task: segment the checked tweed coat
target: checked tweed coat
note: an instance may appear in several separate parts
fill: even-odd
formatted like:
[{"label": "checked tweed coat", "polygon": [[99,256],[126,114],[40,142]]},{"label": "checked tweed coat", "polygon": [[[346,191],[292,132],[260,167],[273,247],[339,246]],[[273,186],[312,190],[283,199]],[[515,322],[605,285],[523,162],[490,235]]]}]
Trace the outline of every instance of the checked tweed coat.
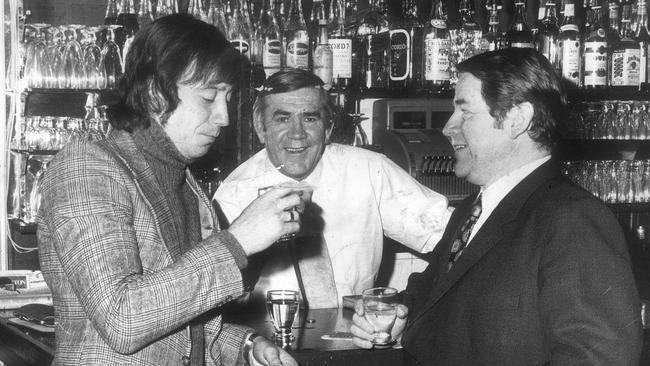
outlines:
[{"label": "checked tweed coat", "polygon": [[[184,355],[189,357],[191,346],[188,322],[209,310],[216,308],[243,293],[241,273],[224,242],[237,240],[227,232],[217,232],[216,219],[210,202],[189,172],[185,175],[187,182],[197,196],[202,216],[212,220],[212,228],[203,233],[204,240],[181,256],[180,239],[173,227],[172,215],[151,169],[128,132],[112,131],[105,141],[74,142],[58,153],[50,165],[42,184],[43,202],[38,223],[39,257],[45,278],[52,291],[57,321],[55,365],[179,365]],[[249,328],[223,323],[218,313],[205,324],[205,359],[207,364],[228,365],[242,364],[241,347]]]}]

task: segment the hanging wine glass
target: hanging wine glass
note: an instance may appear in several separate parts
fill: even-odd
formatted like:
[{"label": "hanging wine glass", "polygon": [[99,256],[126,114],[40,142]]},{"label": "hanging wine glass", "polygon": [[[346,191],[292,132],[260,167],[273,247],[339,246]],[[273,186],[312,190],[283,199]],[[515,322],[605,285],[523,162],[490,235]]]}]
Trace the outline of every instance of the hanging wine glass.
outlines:
[{"label": "hanging wine glass", "polygon": [[115,41],[115,30],[121,27],[120,25],[107,25],[107,39],[101,53],[101,62],[104,68],[106,79],[106,88],[115,88],[118,80],[122,73],[122,63],[119,46]]},{"label": "hanging wine glass", "polygon": [[83,54],[81,46],[77,38],[77,30],[81,28],[81,25],[68,25],[64,27],[64,33],[66,36],[66,40],[63,55],[62,63],[60,67],[59,77],[63,77],[61,84],[64,88],[73,89],[77,89],[82,87],[84,77],[83,62],[82,64]]},{"label": "hanging wine glass", "polygon": [[57,27],[51,27],[47,29],[46,55],[45,56],[48,66],[45,70],[44,81],[46,88],[59,88],[58,74],[58,70],[62,61],[63,55],[61,51],[63,47],[64,38],[61,30]]},{"label": "hanging wine glass", "polygon": [[106,87],[106,73],[101,61],[101,49],[97,43],[97,33],[101,31],[104,27],[102,26],[95,26],[91,27],[86,27],[84,31],[88,43],[84,46],[83,63],[85,78],[85,88],[94,89],[102,89]]},{"label": "hanging wine glass", "polygon": [[34,37],[27,44],[25,54],[25,60],[24,77],[27,87],[37,88],[46,87],[45,79],[49,65],[46,58],[47,50],[46,38],[43,29],[49,27],[49,24],[41,23],[35,23],[26,25],[34,30]]}]

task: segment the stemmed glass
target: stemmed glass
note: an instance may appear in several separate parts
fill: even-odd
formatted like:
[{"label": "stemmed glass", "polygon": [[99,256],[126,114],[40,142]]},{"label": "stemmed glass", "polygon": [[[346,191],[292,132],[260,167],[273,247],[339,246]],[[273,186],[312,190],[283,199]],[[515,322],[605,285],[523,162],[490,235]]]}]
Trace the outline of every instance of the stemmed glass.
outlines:
[{"label": "stemmed glass", "polygon": [[120,25],[111,24],[113,25],[106,25],[107,31],[107,39],[102,49],[101,56],[101,62],[104,68],[106,77],[106,88],[115,88],[119,79],[123,72],[119,46],[115,41],[115,30],[123,26]]},{"label": "stemmed glass", "polygon": [[84,73],[82,61],[83,59],[83,53],[81,45],[77,39],[77,30],[81,28],[81,25],[68,25],[63,27],[64,28],[64,32],[67,36],[63,53],[63,58],[59,75],[62,79],[62,83],[60,83],[64,88],[75,89],[81,88],[84,77]]},{"label": "stemmed glass", "polygon": [[45,71],[44,79],[46,88],[61,88],[59,76],[59,70],[63,61],[63,47],[64,49],[65,36],[62,30],[58,27],[51,27],[47,29],[48,35],[46,53],[46,59],[49,66]]},{"label": "stemmed glass", "polygon": [[35,23],[33,24],[29,24],[27,25],[35,30],[34,38],[28,42],[25,55],[25,69],[24,73],[27,86],[36,88],[45,87],[45,78],[49,64],[46,57],[47,53],[47,45],[45,35],[43,31],[44,28],[50,27],[50,24],[40,23]]},{"label": "stemmed glass", "polygon": [[96,34],[104,28],[103,26],[95,26],[91,27],[88,27],[83,30],[86,36],[87,42],[83,51],[83,63],[85,78],[85,87],[91,89],[101,89],[106,87],[106,73],[101,61],[101,49],[97,43],[97,39]]}]

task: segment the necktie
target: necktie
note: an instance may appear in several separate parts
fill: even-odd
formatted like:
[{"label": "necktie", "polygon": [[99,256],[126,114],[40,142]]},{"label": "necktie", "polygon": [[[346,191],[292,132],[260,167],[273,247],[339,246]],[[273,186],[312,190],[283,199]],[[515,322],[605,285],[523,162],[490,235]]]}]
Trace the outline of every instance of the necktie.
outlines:
[{"label": "necktie", "polygon": [[448,266],[449,271],[453,265],[459,258],[467,244],[472,230],[482,211],[481,195],[479,194],[470,209],[469,215],[462,225],[458,234],[453,243],[451,248]]}]

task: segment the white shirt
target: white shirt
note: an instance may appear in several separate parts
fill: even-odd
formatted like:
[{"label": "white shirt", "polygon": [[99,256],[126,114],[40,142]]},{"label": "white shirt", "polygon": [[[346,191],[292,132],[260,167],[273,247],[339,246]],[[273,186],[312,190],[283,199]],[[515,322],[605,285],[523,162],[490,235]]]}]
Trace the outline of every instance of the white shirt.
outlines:
[{"label": "white shirt", "polygon": [[524,165],[500,178],[489,186],[481,189],[482,211],[471,232],[468,241],[468,246],[472,239],[490,215],[498,205],[509,192],[532,172],[551,158],[550,155],[544,157]]},{"label": "white shirt", "polygon": [[[334,274],[338,299],[345,295],[359,294],[365,289],[373,286],[381,260],[384,234],[418,252],[427,252],[432,250],[441,237],[451,212],[446,197],[431,190],[419,183],[406,172],[383,155],[363,149],[340,144],[331,144],[326,146],[323,156],[312,173],[302,181],[314,187],[312,201],[322,208],[325,225],[323,234],[327,244]],[[258,188],[284,183],[293,180],[278,171],[270,162],[265,148],[240,166],[220,185],[214,197],[231,223],[256,196]],[[297,281],[292,266],[281,269],[267,276],[263,273],[253,293],[262,293],[271,288],[298,289]],[[310,306],[319,306],[310,302]]]}]

